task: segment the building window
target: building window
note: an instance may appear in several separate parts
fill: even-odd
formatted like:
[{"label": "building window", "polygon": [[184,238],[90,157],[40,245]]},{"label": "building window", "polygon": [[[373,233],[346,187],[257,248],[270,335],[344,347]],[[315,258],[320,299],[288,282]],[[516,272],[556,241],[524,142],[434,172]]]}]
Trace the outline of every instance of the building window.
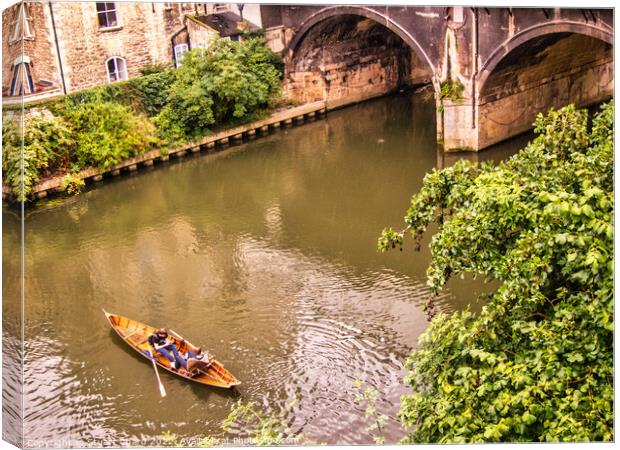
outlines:
[{"label": "building window", "polygon": [[9,92],[9,96],[25,95],[35,92],[35,87],[32,76],[30,64],[30,59],[25,55],[17,58],[14,62],[13,71],[13,75]]},{"label": "building window", "polygon": [[106,67],[108,78],[109,83],[113,82],[127,79],[126,64],[124,59],[120,57],[112,57],[106,61]]},{"label": "building window", "polygon": [[453,24],[461,24],[465,21],[464,14],[464,8],[461,6],[457,7],[449,7],[445,8],[445,14],[444,19],[447,20]]},{"label": "building window", "polygon": [[207,4],[207,14],[214,14],[228,11],[230,9],[228,4],[214,3],[209,3],[211,4]]},{"label": "building window", "polygon": [[21,40],[23,38],[32,38],[33,34],[30,27],[29,20],[26,9],[24,3],[21,3],[18,8],[15,22],[14,26],[14,30],[11,41],[14,42]]},{"label": "building window", "polygon": [[181,64],[185,54],[189,49],[188,44],[185,43],[174,45],[175,65],[178,68]]},{"label": "building window", "polygon": [[107,28],[114,27],[118,26],[118,22],[116,4],[112,2],[107,2],[105,3],[96,3],[97,12],[99,25],[100,28]]},{"label": "building window", "polygon": [[461,6],[457,6],[459,7],[453,7],[452,22],[460,24],[464,22],[464,20],[463,7]]}]

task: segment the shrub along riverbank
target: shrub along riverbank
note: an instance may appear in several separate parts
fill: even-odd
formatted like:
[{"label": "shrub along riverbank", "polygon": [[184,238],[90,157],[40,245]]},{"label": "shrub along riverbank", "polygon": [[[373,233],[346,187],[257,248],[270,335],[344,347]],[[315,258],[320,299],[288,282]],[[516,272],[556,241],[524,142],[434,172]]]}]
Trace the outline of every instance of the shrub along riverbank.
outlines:
[{"label": "shrub along riverbank", "polygon": [[88,167],[109,168],[124,160],[156,148],[164,149],[207,135],[211,130],[254,120],[266,114],[279,97],[283,64],[281,58],[268,49],[262,37],[250,37],[241,42],[219,39],[208,50],[194,49],[186,54],[182,66],[177,69],[158,67],[147,67],[144,76],[70,94],[60,99],[41,105],[42,113],[29,115],[26,121],[23,136],[24,180],[22,193],[21,160],[21,137],[16,123],[8,120],[3,122],[3,153],[2,164],[5,184],[9,186],[14,197],[18,199],[27,199],[33,188],[43,177],[67,173],[67,190],[80,189],[80,181],[70,175]]},{"label": "shrub along riverbank", "polygon": [[[436,317],[407,362],[409,373],[406,380],[413,392],[401,400],[400,419],[412,432],[403,442],[611,441],[614,437],[613,323],[613,102],[603,107],[589,130],[587,112],[570,106],[537,118],[534,130],[540,135],[522,151],[503,163],[477,165],[462,161],[447,169],[433,171],[425,177],[422,190],[413,197],[404,222],[417,241],[433,221],[440,227],[431,242],[432,259],[428,272],[428,284],[435,292],[441,289],[450,277],[468,272],[501,281],[501,286],[478,315],[468,311]],[[380,250],[402,246],[404,233],[386,229],[379,241]]]}]

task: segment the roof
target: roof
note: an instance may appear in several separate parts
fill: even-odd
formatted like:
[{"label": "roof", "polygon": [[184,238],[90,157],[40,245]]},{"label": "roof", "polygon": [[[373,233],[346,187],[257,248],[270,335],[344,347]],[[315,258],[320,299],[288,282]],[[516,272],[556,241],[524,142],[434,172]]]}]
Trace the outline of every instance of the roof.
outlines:
[{"label": "roof", "polygon": [[[245,30],[239,28],[238,24],[241,22],[241,17],[237,14],[231,11],[222,12],[214,14],[195,16],[196,19],[203,24],[217,31],[221,37],[228,37],[242,34]],[[260,29],[259,27],[253,23],[246,20],[243,21],[247,23],[247,30],[251,31]]]}]

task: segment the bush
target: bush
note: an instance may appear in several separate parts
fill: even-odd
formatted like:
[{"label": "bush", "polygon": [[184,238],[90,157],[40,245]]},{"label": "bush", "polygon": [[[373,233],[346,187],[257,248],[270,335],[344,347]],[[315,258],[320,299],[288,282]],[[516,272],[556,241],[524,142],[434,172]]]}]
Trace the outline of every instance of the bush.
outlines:
[{"label": "bush", "polygon": [[69,174],[65,175],[63,179],[62,185],[62,189],[70,195],[75,195],[81,192],[85,186],[84,180],[73,174],[69,173]]},{"label": "bush", "polygon": [[[428,272],[428,284],[435,292],[441,289],[450,277],[467,272],[501,281],[500,287],[478,315],[467,311],[435,318],[406,364],[409,371],[406,381],[412,388],[412,394],[402,397],[400,417],[405,426],[414,428],[404,442],[613,441],[614,399],[613,372],[613,265],[614,234],[613,223],[613,102],[594,118],[591,131],[587,126],[587,112],[568,107],[537,118],[535,125],[538,136],[526,149],[499,165],[461,162],[450,168],[434,171],[426,176],[421,191],[413,197],[405,221],[417,240],[433,221],[440,227],[431,244],[432,259]],[[378,243],[381,250],[402,245],[403,234],[387,229]]]},{"label": "bush", "polygon": [[169,138],[182,139],[194,138],[206,134],[211,126],[215,124],[221,125],[246,119],[259,109],[268,106],[273,96],[279,92],[280,84],[280,73],[276,66],[278,58],[265,44],[264,38],[256,38],[241,42],[219,39],[207,50],[195,49],[185,54],[182,66],[177,70],[176,79],[169,91],[169,100],[156,121],[160,127],[163,135]]},{"label": "bush", "polygon": [[56,117],[52,119],[35,119],[26,126],[24,152],[24,192],[21,194],[21,138],[9,124],[3,127],[4,152],[2,162],[5,173],[5,181],[20,198],[28,195],[41,176],[59,168],[70,168],[73,172],[89,166],[107,169],[123,160],[147,151],[155,147],[168,145],[205,135],[210,127],[255,118],[269,103],[280,87],[279,78],[283,60],[266,47],[264,39],[258,36],[240,43],[220,39],[208,50],[197,49],[187,53],[181,68],[174,70],[162,65],[153,65],[143,68],[144,76],[68,94],[63,99],[46,103],[46,108]]},{"label": "bush", "polygon": [[224,40],[219,41],[210,51],[212,64],[214,73],[212,77],[214,98],[216,106],[215,115],[217,121],[223,123],[234,118],[238,119],[261,106],[267,106],[274,95],[280,91],[280,74],[275,66],[277,59],[276,55],[265,45],[264,39],[250,39],[240,43]]},{"label": "bush", "polygon": [[134,78],[128,81],[130,89],[129,95],[135,97],[139,102],[138,109],[150,116],[156,116],[168,102],[169,90],[176,78],[176,71],[173,69],[167,69],[140,77]]},{"label": "bush", "polygon": [[171,68],[169,64],[166,64],[156,63],[154,64],[149,64],[142,67],[139,70],[142,76],[146,76],[163,72],[170,69]]},{"label": "bush", "polygon": [[63,100],[51,103],[48,108],[55,114],[62,114],[65,109],[75,107],[86,103],[111,102],[130,107],[137,113],[144,113],[150,116],[156,116],[166,104],[170,87],[175,79],[176,73],[175,69],[166,69],[146,75],[68,94]]},{"label": "bush", "polygon": [[441,84],[440,95],[440,99],[442,100],[447,98],[455,102],[459,100],[463,99],[464,86],[459,80],[453,81],[454,80],[449,80]]},{"label": "bush", "polygon": [[[211,126],[216,122],[212,108],[214,101],[207,88],[199,77],[195,82],[190,79],[191,75],[186,74],[186,80],[182,80],[177,77],[177,81],[170,88],[168,102],[159,115],[154,119],[159,129],[161,136],[170,142],[178,142],[206,134]],[[184,62],[191,62],[194,50],[185,54]]]},{"label": "bush", "polygon": [[153,124],[145,117],[134,114],[128,107],[110,102],[102,101],[93,101],[80,104],[69,104],[64,111],[64,118],[71,126],[74,132],[76,147],[73,159],[79,168],[91,166],[107,169],[127,158],[143,153],[153,148],[160,143],[156,136],[156,130]]},{"label": "bush", "polygon": [[50,109],[54,114],[58,114],[68,108],[76,107],[82,104],[100,102],[112,102],[129,105],[136,101],[129,95],[129,85],[127,81],[122,81],[70,93],[66,95],[63,99],[50,105]]},{"label": "bush", "polygon": [[54,171],[68,164],[70,155],[75,143],[70,129],[62,121],[36,116],[25,121],[23,141],[23,193],[22,189],[22,140],[16,124],[8,120],[3,122],[3,145],[2,164],[4,175],[4,182],[10,186],[14,196],[23,201],[31,192],[33,187],[39,180],[41,175],[50,174]]}]

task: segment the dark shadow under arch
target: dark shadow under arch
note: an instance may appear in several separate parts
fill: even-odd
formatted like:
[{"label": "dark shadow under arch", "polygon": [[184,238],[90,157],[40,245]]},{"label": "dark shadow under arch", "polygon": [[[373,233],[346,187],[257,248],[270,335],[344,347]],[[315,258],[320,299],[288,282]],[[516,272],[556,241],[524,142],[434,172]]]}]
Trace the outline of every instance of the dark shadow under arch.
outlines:
[{"label": "dark shadow under arch", "polygon": [[388,17],[372,9],[361,6],[350,6],[343,5],[339,6],[330,6],[322,9],[311,15],[301,26],[288,46],[289,57],[295,54],[306,35],[314,26],[329,18],[341,15],[355,15],[371,19],[387,28],[402,39],[405,43],[417,53],[426,64],[428,69],[432,76],[433,82],[436,78],[435,69],[427,54],[413,36]]},{"label": "dark shadow under arch", "polygon": [[480,75],[477,82],[478,92],[483,92],[487,80],[501,61],[514,50],[518,47],[535,38],[558,33],[570,33],[579,34],[598,39],[608,44],[613,45],[613,32],[597,27],[581,23],[564,21],[541,24],[531,27],[516,34],[509,40],[503,43],[492,53],[482,65],[480,71]]}]

